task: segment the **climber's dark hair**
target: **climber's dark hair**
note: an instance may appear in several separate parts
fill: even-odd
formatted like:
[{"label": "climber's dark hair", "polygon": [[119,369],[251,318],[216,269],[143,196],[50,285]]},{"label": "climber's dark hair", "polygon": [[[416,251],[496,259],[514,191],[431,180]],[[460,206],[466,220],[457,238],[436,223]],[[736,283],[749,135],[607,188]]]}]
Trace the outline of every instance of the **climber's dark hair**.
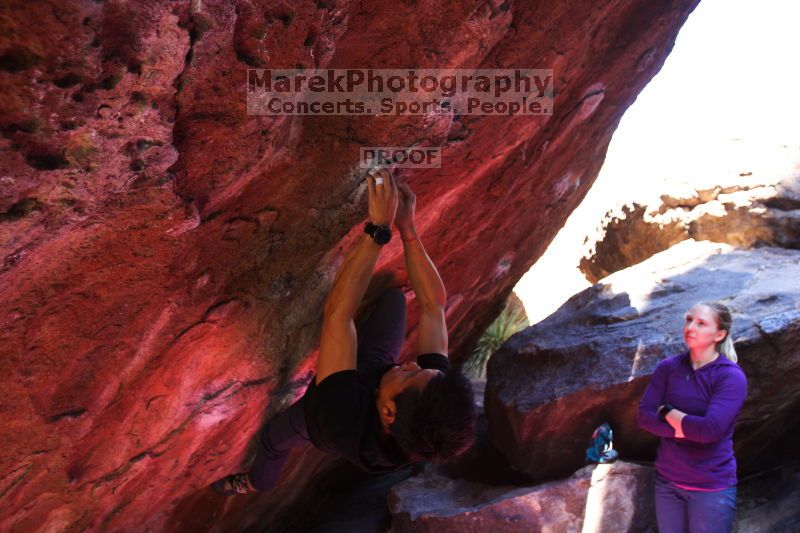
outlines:
[{"label": "climber's dark hair", "polygon": [[446,375],[437,374],[422,392],[415,388],[408,388],[395,396],[396,416],[390,430],[396,441],[412,461],[427,461],[440,464],[456,458],[472,446],[475,434],[476,414],[473,389],[469,379],[458,369],[452,369]]}]

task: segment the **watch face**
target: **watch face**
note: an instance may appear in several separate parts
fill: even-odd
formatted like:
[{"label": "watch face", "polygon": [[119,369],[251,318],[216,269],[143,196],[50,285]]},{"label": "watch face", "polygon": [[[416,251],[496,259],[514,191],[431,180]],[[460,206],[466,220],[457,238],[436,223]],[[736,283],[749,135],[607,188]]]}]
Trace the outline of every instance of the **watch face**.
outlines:
[{"label": "watch face", "polygon": [[374,232],[374,237],[375,241],[379,244],[384,244],[389,242],[391,238],[391,230],[385,227],[380,227]]}]

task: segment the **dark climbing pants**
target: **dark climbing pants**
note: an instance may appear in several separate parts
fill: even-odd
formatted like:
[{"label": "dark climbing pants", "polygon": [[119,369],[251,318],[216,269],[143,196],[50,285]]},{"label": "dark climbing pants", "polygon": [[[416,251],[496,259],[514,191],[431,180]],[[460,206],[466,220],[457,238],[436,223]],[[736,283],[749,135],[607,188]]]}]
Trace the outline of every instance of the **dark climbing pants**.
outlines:
[{"label": "dark climbing pants", "polygon": [[658,529],[660,533],[731,533],[736,511],[736,486],[717,491],[691,491],[677,487],[656,472],[655,487],[655,501]]},{"label": "dark climbing pants", "polygon": [[[381,294],[372,311],[362,323],[356,325],[358,343],[357,352],[357,365],[359,370],[376,368],[397,362],[403,345],[405,334],[406,310],[405,297],[400,289],[388,289]],[[269,491],[276,484],[290,452],[292,448],[308,444],[310,441],[306,427],[303,398],[272,418],[259,433],[257,454],[250,471],[250,479],[253,486],[260,491]]]}]

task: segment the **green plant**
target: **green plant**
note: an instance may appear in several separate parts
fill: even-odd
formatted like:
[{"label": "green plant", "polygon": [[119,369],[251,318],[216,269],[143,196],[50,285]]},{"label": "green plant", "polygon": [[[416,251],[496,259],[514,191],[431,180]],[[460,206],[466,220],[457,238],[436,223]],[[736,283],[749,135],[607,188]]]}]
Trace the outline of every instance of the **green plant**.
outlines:
[{"label": "green plant", "polygon": [[485,378],[486,364],[493,353],[513,334],[529,326],[529,322],[523,308],[519,306],[506,306],[500,314],[482,335],[468,360],[464,364],[464,371],[473,378],[480,379]]}]

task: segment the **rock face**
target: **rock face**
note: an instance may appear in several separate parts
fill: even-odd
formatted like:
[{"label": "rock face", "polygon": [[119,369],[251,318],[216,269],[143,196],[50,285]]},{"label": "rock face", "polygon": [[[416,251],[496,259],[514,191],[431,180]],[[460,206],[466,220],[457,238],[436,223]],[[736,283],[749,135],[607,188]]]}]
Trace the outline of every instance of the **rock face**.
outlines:
[{"label": "rock face", "polygon": [[[0,443],[0,530],[179,530],[198,517],[220,529],[239,527],[243,520],[267,524],[293,501],[325,466],[323,460],[297,464],[308,452],[298,453],[276,493],[232,502],[206,495],[210,482],[243,467],[259,424],[301,394],[315,362],[322,304],[343,256],[360,235],[366,216],[366,187],[355,170],[359,146],[441,145],[444,166],[406,175],[418,198],[417,227],[446,284],[451,357],[464,358],[517,281],[536,260],[595,179],[614,128],[639,91],[660,68],[696,0],[567,4],[474,2],[441,5],[351,2],[185,1],[32,2],[9,0],[0,5],[0,329],[2,436]],[[501,68],[523,65],[555,70],[555,114],[539,118],[468,116],[362,117],[247,116],[244,91],[247,67],[293,68],[297,66]],[[406,283],[401,246],[395,241],[383,252],[377,269],[396,273],[395,286]],[[418,308],[411,304],[405,359],[414,355]]]},{"label": "rock face", "polygon": [[574,296],[549,318],[511,337],[488,362],[485,405],[491,440],[516,469],[538,479],[565,476],[582,464],[584,450],[595,426],[608,421],[614,430],[615,446],[623,458],[653,459],[657,439],[637,427],[634,416],[650,375],[660,359],[684,350],[681,332],[683,313],[696,301],[721,300],[734,312],[734,336],[740,363],[748,378],[748,398],[739,417],[734,441],[740,473],[747,473],[759,460],[763,451],[795,424],[800,401],[796,380],[800,365],[800,251],[764,247],[752,250],[735,250],[725,244],[685,241]]},{"label": "rock face", "polygon": [[[800,249],[800,166],[794,174],[783,178],[773,175],[757,180],[743,177],[748,183],[715,186],[708,189],[692,189],[661,195],[659,203],[625,205],[620,216],[610,216],[603,222],[604,234],[603,239],[594,244],[592,253],[581,259],[580,268],[590,282],[595,283],[612,273],[638,263],[686,239],[703,240],[726,243],[739,248],[750,248],[756,246],[772,246]],[[795,159],[800,161],[800,152]]]},{"label": "rock face", "polygon": [[488,531],[519,532],[543,531],[564,532],[590,531],[603,532],[635,532],[654,531],[653,470],[649,467],[619,461],[609,465],[590,465],[576,472],[569,478],[532,487],[491,486],[451,479],[428,467],[422,475],[414,477],[394,487],[389,497],[393,533],[416,532],[484,532]]},{"label": "rock face", "polygon": [[734,527],[734,533],[767,532],[800,532],[800,466],[795,449],[794,460],[781,466],[761,473],[751,479],[742,480],[737,487],[737,517]]},{"label": "rock face", "polygon": [[[530,486],[496,486],[467,481],[445,475],[439,470],[428,467],[419,475],[395,486],[390,494],[393,532],[486,531],[520,531],[657,532],[654,497],[654,471],[652,466],[618,461],[610,465],[593,465],[582,468],[566,479]],[[800,530],[800,463],[795,459],[777,468],[772,468],[756,475],[740,478],[737,488],[737,509],[733,532],[742,533],[775,531],[792,532]]]}]

